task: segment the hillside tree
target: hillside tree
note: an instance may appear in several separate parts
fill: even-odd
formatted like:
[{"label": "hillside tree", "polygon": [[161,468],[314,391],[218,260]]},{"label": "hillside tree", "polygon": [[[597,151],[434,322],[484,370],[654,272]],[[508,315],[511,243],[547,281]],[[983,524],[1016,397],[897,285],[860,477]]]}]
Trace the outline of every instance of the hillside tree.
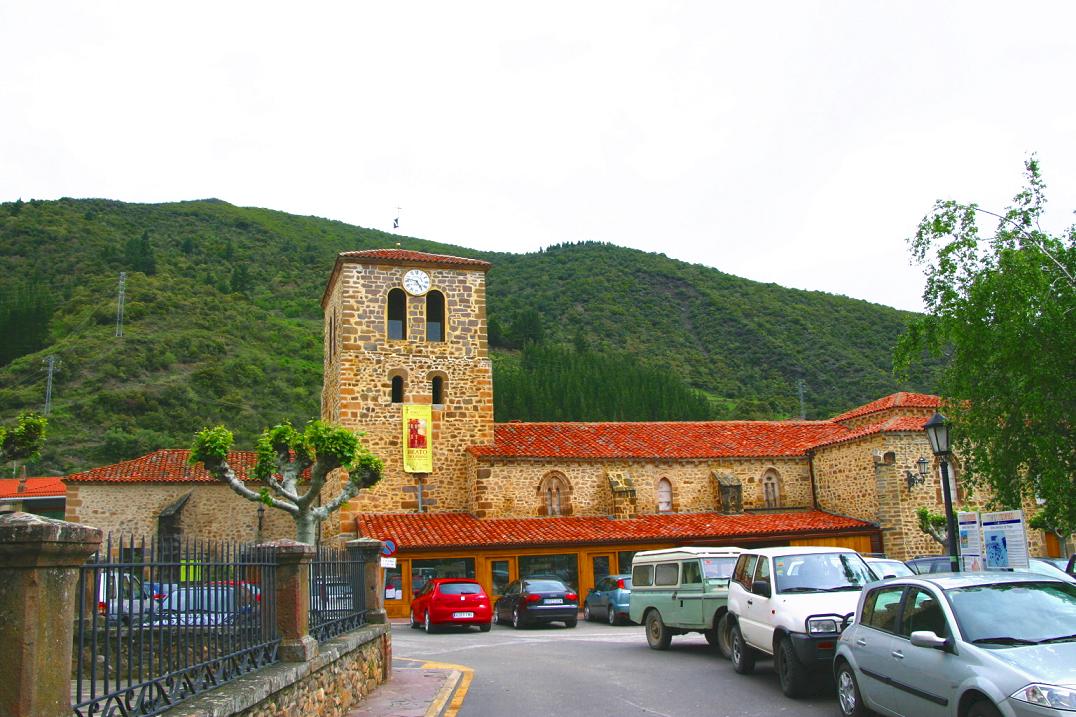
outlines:
[{"label": "hillside tree", "polygon": [[[362,489],[371,487],[382,479],[383,462],[363,448],[357,435],[346,429],[317,420],[308,423],[302,432],[285,422],[263,432],[257,441],[257,455],[254,476],[263,486],[258,490],[253,490],[240,480],[226,459],[233,442],[233,434],[223,426],[202,430],[195,435],[190,458],[191,465],[202,463],[210,474],[247,499],[291,514],[296,526],[296,541],[315,544],[317,524],[325,520]],[[330,472],[341,468],[348,472],[348,479],[339,493],[322,505],[317,505],[320,494]],[[305,484],[307,490],[300,492],[300,484]]]},{"label": "hillside tree", "polygon": [[0,462],[14,461],[28,463],[38,459],[46,436],[47,419],[42,415],[32,412],[24,412],[18,416],[13,426],[6,426],[0,425]]},{"label": "hillside tree", "polygon": [[[966,485],[988,487],[995,507],[1018,508],[1027,497],[1044,500],[1035,524],[1066,536],[1076,530],[1076,339],[1076,225],[1054,236],[1039,225],[1046,201],[1038,162],[1033,156],[1026,161],[1026,187],[1014,197],[1013,205],[1001,214],[953,201],[938,201],[909,241],[914,259],[925,267],[927,282],[924,297],[927,314],[913,322],[897,344],[895,366],[903,371],[927,354],[947,358],[940,380],[955,452],[961,456]],[[978,222],[986,217],[998,222],[993,234],[981,232]]]}]

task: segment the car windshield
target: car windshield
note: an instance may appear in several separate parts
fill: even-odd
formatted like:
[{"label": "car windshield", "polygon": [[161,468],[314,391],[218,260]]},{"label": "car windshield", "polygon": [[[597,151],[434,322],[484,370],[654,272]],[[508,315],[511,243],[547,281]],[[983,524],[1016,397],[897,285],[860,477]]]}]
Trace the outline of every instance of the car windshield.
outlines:
[{"label": "car windshield", "polygon": [[737,561],[737,557],[731,555],[730,557],[710,558],[703,558],[701,562],[706,580],[727,580],[731,577]]},{"label": "car windshield", "polygon": [[946,593],[965,640],[977,644],[1006,646],[1056,641],[1076,641],[1076,586],[1067,583],[1042,581],[1037,582],[1000,583],[949,589]]},{"label": "car windshield", "polygon": [[852,552],[840,552],[838,553],[819,553],[777,556],[773,558],[773,571],[776,578],[777,592],[835,592],[845,590],[857,590],[867,583],[877,579],[860,556]]},{"label": "car windshield", "polygon": [[903,577],[916,574],[907,565],[897,560],[875,560],[868,562],[874,572],[880,577],[891,575],[897,577]]},{"label": "car windshield", "polygon": [[439,586],[441,594],[459,595],[478,594],[482,592],[480,585],[473,583],[443,583]]},{"label": "car windshield", "polygon": [[525,582],[525,590],[532,592],[563,592],[568,590],[563,583],[553,580],[529,580]]}]

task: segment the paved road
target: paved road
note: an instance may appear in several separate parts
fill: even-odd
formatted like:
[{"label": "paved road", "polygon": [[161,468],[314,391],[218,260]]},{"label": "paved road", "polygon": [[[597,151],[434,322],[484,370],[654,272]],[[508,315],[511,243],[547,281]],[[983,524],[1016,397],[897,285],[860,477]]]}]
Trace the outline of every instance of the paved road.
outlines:
[{"label": "paved road", "polygon": [[745,717],[782,715],[835,717],[839,712],[831,689],[804,700],[790,700],[781,693],[770,661],[760,661],[754,676],[736,675],[729,662],[715,655],[700,635],[675,637],[668,652],[650,650],[640,626],[615,627],[580,622],[577,628],[569,629],[556,625],[517,630],[496,625],[490,633],[457,630],[432,634],[411,630],[406,624],[393,625],[393,651],[395,656],[460,665],[473,669],[473,679],[458,713],[459,717],[495,717],[521,715],[563,715],[595,717]]}]

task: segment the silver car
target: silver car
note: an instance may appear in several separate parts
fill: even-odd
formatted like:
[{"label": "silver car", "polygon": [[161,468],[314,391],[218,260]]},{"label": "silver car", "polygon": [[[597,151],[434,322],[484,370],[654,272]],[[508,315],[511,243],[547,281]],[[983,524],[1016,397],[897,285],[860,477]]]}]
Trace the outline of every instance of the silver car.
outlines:
[{"label": "silver car", "polygon": [[840,712],[846,717],[868,714],[867,710],[906,717],[972,717],[1076,715],[1076,585],[1031,573],[945,573],[888,579],[864,587],[854,622],[840,636],[834,662]]}]

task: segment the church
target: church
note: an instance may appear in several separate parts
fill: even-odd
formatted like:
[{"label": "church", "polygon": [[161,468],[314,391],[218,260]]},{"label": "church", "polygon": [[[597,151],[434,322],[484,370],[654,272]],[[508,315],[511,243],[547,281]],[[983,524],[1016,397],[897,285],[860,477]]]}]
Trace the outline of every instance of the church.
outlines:
[{"label": "church", "polygon": [[[430,577],[474,577],[496,596],[518,575],[558,574],[584,593],[605,575],[628,572],[635,551],[686,545],[764,546],[831,545],[903,558],[940,553],[940,547],[918,529],[915,512],[920,506],[942,511],[940,473],[922,426],[941,405],[938,396],[898,392],[825,420],[664,422],[494,422],[494,389],[487,337],[485,285],[489,262],[399,249],[349,251],[338,255],[322,297],[324,317],[324,374],[320,418],[363,434],[363,444],[386,463],[383,481],[347,504],[321,528],[324,542],[367,536],[395,544],[396,567],[386,570],[385,604],[390,616],[407,617],[412,594]],[[277,510],[264,511],[217,483],[200,467],[186,466],[186,450],[162,450],[133,460],[67,476],[67,519],[152,535],[166,526],[185,535],[253,540],[292,536],[291,521]],[[230,460],[240,476],[248,478],[254,455],[236,450]],[[1031,554],[1054,552],[1047,535],[1032,531]],[[959,462],[952,461],[951,481],[958,506],[963,504]],[[923,479],[916,468],[920,457],[934,465]]]}]

